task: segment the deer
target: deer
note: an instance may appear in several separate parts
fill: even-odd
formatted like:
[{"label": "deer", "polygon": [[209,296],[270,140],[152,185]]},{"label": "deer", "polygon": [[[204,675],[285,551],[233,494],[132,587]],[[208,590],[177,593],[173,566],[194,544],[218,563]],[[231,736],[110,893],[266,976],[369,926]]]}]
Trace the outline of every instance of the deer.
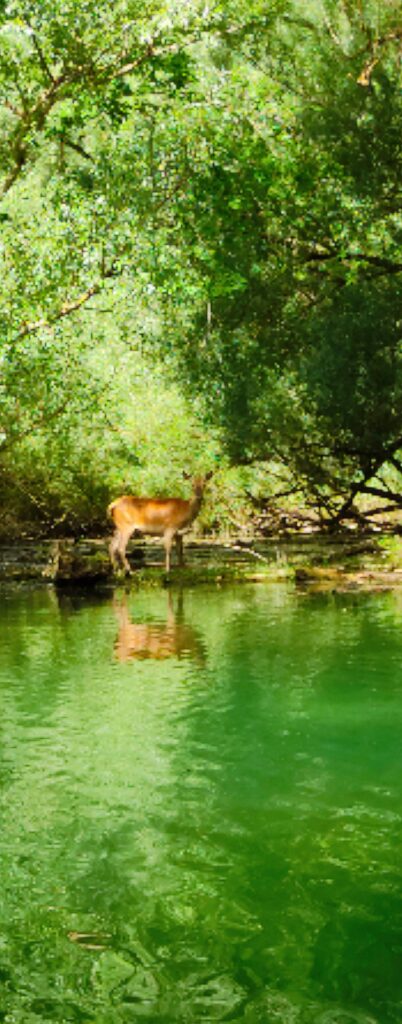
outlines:
[{"label": "deer", "polygon": [[[107,510],[115,525],[115,531],[109,547],[109,552],[113,570],[118,571],[120,565],[129,576],[132,570],[125,554],[128,542],[134,532],[163,538],[166,573],[170,573],[172,545],[175,541],[180,566],[184,565],[182,533],[187,531],[196,518],[201,508],[205,486],[212,475],[211,471],[203,476],[197,476],[192,479],[192,496],[188,500],[177,497],[168,498],[162,497],[149,498],[124,495],[111,502]],[[184,479],[191,479],[189,474],[183,473]]]}]

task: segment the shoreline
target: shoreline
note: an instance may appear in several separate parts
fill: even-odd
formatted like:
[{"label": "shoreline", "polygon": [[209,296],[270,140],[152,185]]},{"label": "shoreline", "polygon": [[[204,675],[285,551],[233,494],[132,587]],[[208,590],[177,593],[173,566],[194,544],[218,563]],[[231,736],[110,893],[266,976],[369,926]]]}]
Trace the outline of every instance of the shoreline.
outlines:
[{"label": "shoreline", "polygon": [[386,535],[323,536],[294,534],[289,536],[250,540],[235,538],[229,540],[191,539],[185,546],[186,565],[182,569],[173,564],[169,576],[164,572],[164,553],[161,544],[142,540],[131,543],[128,556],[132,567],[132,576],[113,575],[109,561],[107,537],[76,539],[14,540],[8,543],[0,543],[0,583],[26,582],[63,585],[108,583],[113,586],[168,585],[194,586],[200,584],[293,582],[301,587],[337,591],[363,589],[382,590],[402,586],[402,538]]}]

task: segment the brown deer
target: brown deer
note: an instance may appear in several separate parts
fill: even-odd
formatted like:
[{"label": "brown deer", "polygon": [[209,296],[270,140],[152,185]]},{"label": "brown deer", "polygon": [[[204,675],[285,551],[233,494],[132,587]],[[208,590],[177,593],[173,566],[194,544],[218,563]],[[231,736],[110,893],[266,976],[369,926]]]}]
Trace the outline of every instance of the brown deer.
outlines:
[{"label": "brown deer", "polygon": [[[120,564],[129,575],[131,570],[126,554],[127,543],[134,532],[163,538],[166,555],[166,573],[170,572],[171,551],[174,540],[177,548],[179,565],[184,565],[182,535],[192,524],[200,511],[205,485],[212,475],[210,471],[204,476],[197,476],[192,479],[192,497],[188,500],[180,498],[142,498],[125,495],[112,502],[108,507],[108,514],[113,520],[116,529],[110,544],[109,551],[113,569],[117,570]],[[188,474],[183,474],[185,479],[189,479]]]}]

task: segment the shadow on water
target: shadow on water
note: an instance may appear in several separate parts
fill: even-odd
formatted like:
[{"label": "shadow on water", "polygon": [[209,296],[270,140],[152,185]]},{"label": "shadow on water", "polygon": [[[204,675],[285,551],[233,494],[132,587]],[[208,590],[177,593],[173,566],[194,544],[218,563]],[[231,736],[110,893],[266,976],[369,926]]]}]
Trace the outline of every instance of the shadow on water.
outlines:
[{"label": "shadow on water", "polygon": [[400,790],[402,713],[402,614],[397,595],[299,596],[289,587],[140,592],[86,600],[80,593],[16,595],[0,606],[0,691],[2,699],[0,770],[2,893],[0,908],[0,1018],[15,1024],[51,1024],[73,1021],[120,1024],[143,1020],[155,1024],[197,1024],[204,1021],[231,1021],[246,1024],[400,1024],[402,1013],[400,954],[402,946],[402,799]]}]

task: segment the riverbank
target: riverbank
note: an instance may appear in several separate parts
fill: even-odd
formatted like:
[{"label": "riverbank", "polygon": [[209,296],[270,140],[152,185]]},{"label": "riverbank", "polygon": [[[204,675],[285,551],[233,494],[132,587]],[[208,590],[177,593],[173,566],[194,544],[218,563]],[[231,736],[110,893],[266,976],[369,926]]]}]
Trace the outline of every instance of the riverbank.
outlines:
[{"label": "riverbank", "polygon": [[[132,572],[130,579],[133,586],[146,583],[156,585],[178,582],[187,585],[215,582],[267,582],[288,579],[303,585],[335,590],[355,588],[383,589],[402,585],[402,538],[387,535],[361,536],[342,533],[333,537],[292,535],[285,538],[272,538],[246,543],[239,539],[189,541],[185,548],[186,566],[180,569],[174,565],[168,578],[164,570],[164,553],[161,544],[141,541],[132,544],[129,555]],[[100,581],[113,583],[116,577],[112,574],[108,555],[107,538],[77,539],[24,540],[0,544],[0,582],[27,580],[64,585],[77,583],[94,584]]]}]

